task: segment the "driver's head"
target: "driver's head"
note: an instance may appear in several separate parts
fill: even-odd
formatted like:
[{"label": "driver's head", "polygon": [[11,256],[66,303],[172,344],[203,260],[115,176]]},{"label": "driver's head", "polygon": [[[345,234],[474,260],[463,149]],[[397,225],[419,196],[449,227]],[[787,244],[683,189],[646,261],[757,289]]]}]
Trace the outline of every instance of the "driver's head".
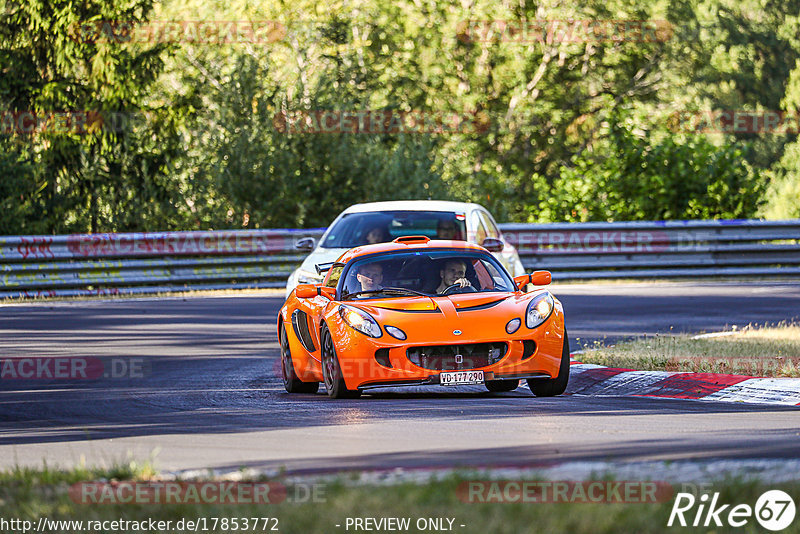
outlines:
[{"label": "driver's head", "polygon": [[381,265],[376,263],[370,263],[359,267],[356,277],[361,286],[361,291],[378,290],[383,279],[383,270]]},{"label": "driver's head", "polygon": [[448,260],[440,271],[440,275],[445,286],[449,286],[455,284],[456,280],[466,277],[466,263],[461,260]]},{"label": "driver's head", "polygon": [[455,220],[440,220],[437,225],[437,238],[441,239],[450,240],[455,239],[458,233],[458,229]]},{"label": "driver's head", "polygon": [[383,226],[374,226],[365,236],[367,244],[373,244],[386,242],[390,240],[390,237],[387,229]]}]

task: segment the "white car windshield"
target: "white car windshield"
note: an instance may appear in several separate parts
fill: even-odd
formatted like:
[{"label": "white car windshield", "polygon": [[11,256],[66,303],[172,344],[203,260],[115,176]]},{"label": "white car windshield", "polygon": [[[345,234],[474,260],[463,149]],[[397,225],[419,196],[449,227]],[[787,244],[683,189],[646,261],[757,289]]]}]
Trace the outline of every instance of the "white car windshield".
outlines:
[{"label": "white car windshield", "polygon": [[466,232],[465,215],[451,212],[423,211],[383,211],[376,212],[349,213],[341,217],[330,230],[321,245],[325,248],[351,248],[358,246],[391,241],[401,236],[422,235],[433,239],[466,240]]},{"label": "white car windshield", "polygon": [[508,274],[492,255],[483,253],[446,250],[380,254],[354,260],[346,265],[340,285],[342,299],[383,298],[417,295],[424,296],[437,296],[464,293],[487,292],[510,292],[517,289]]}]

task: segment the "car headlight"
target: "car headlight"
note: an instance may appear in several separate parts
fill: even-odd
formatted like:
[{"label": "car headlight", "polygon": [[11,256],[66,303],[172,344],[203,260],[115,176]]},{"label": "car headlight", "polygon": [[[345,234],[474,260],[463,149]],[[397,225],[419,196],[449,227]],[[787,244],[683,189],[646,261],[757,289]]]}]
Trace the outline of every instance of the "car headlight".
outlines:
[{"label": "car headlight", "polygon": [[533,298],[529,304],[526,313],[526,326],[530,329],[536,328],[544,322],[551,314],[554,308],[554,300],[552,296],[549,292],[545,292]]},{"label": "car headlight", "polygon": [[365,311],[349,306],[341,305],[339,309],[339,313],[341,317],[349,326],[366,335],[375,338],[380,338],[382,335],[382,331],[376,320]]},{"label": "car headlight", "polygon": [[298,271],[297,280],[297,284],[317,284],[322,282],[323,278],[315,273],[313,273],[301,269]]}]

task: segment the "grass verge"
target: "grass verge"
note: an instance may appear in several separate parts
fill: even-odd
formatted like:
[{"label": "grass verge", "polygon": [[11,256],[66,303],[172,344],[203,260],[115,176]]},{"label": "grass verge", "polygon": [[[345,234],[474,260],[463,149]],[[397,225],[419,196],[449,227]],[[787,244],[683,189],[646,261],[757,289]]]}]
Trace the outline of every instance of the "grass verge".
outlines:
[{"label": "grass verge", "polygon": [[610,367],[646,370],[722,373],[769,377],[800,377],[800,323],[782,323],[775,326],[748,326],[742,329],[709,336],[677,335],[655,335],[609,345],[599,342],[584,348],[589,350],[576,357],[582,362],[602,365]]},{"label": "grass verge", "polygon": [[[286,486],[287,499],[279,504],[148,504],[141,502],[106,504],[85,504],[77,501],[70,491],[75,484],[86,481],[132,480],[153,483],[136,471],[123,468],[104,473],[81,470],[69,472],[18,470],[0,474],[0,519],[28,521],[35,525],[41,516],[51,521],[172,521],[174,526],[179,520],[204,521],[198,532],[271,532],[275,525],[283,533],[351,532],[353,528],[346,528],[348,518],[409,518],[411,527],[406,532],[427,532],[446,529],[416,528],[419,518],[452,518],[452,531],[465,534],[537,532],[560,533],[633,533],[669,531],[666,525],[680,485],[674,483],[655,502],[602,504],[581,502],[542,503],[538,502],[472,503],[463,489],[468,477],[461,475],[421,484],[405,483],[393,485],[350,485],[343,480],[318,484],[315,502],[298,498],[299,494],[308,495],[308,491],[296,492],[298,486]],[[782,489],[800,503],[800,482],[766,484],[753,480],[736,479],[713,482],[704,491],[708,493],[720,492],[719,502],[754,506],[759,496],[767,490]],[[764,531],[752,516],[747,525],[735,531],[744,533]],[[276,518],[277,521],[259,521],[256,527],[243,528],[243,518]],[[71,527],[51,528],[48,532],[80,532],[73,524]],[[708,532],[709,528],[691,528],[678,528],[686,532]],[[118,532],[112,526],[106,525],[102,532]],[[173,526],[168,532],[181,532]],[[480,480],[481,476],[469,476],[473,480]],[[694,510],[686,517],[694,519]],[[240,524],[234,529],[233,518]]]}]

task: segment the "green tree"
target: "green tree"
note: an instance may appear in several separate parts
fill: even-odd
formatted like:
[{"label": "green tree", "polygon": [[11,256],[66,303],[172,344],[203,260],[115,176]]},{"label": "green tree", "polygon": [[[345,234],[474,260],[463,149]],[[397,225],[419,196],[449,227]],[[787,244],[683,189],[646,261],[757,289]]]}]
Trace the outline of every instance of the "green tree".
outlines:
[{"label": "green tree", "polygon": [[536,212],[537,217],[546,221],[595,221],[741,218],[751,216],[759,208],[764,188],[764,180],[758,170],[748,164],[741,149],[735,146],[717,147],[702,136],[691,136],[687,139],[669,135],[656,142],[638,135],[625,126],[614,126],[609,137],[609,146],[602,156],[592,157],[576,156],[570,166],[563,166],[551,197],[542,202]]},{"label": "green tree", "polygon": [[[28,133],[7,130],[0,140],[8,161],[16,161],[7,178],[19,207],[3,225],[7,232],[66,232],[163,228],[173,222],[173,217],[159,215],[173,210],[181,197],[170,175],[169,163],[180,148],[176,129],[163,119],[133,121],[147,111],[158,111],[160,117],[176,108],[172,102],[148,106],[148,90],[163,69],[164,45],[143,46],[120,42],[125,33],[96,32],[101,21],[145,21],[152,4],[149,0],[94,1],[77,3],[66,0],[32,0],[22,3],[8,2],[0,15],[0,62],[4,71],[0,83],[0,109],[9,112],[32,112],[41,118],[55,112],[90,112],[96,121],[88,133],[72,127]],[[111,116],[127,118],[122,129],[109,128]]]},{"label": "green tree", "polygon": [[[769,177],[769,203],[791,204],[797,181],[796,137],[761,134],[683,136],[670,131],[668,118],[676,111],[795,109],[800,45],[796,30],[800,5],[772,0],[661,0],[648,4],[626,0],[608,0],[569,5],[557,1],[502,3],[479,0],[466,2],[345,0],[252,3],[244,0],[90,1],[76,5],[65,0],[5,3],[0,31],[0,110],[125,112],[140,117],[124,130],[32,135],[0,134],[0,181],[1,231],[13,233],[257,227],[322,226],[350,203],[393,198],[445,198],[482,202],[501,220],[520,221],[754,216]],[[74,38],[78,22],[150,20],[279,21],[287,31],[270,42],[208,45],[188,42],[137,45]],[[374,109],[477,116],[485,127],[478,132],[446,135],[286,133],[274,125],[281,112]],[[669,20],[653,38],[642,39],[612,20]],[[603,38],[570,38],[577,26],[569,21],[601,21],[613,33]],[[508,27],[540,20],[553,35],[515,34]],[[485,25],[484,21],[509,21],[509,26]]]}]

